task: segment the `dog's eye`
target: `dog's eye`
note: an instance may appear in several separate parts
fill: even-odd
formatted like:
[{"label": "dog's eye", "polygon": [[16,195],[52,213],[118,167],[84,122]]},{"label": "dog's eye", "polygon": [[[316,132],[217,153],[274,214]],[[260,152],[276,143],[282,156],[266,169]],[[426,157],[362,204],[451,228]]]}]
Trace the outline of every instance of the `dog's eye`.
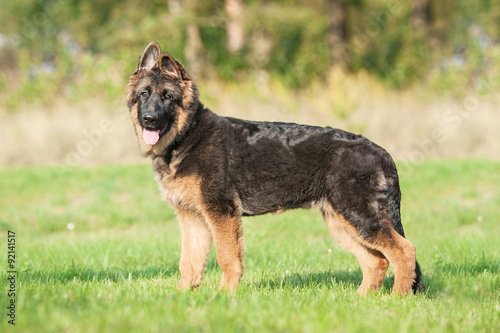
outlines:
[{"label": "dog's eye", "polygon": [[150,95],[149,94],[147,91],[144,91],[140,93],[141,97],[146,98]]},{"label": "dog's eye", "polygon": [[171,100],[173,97],[171,94],[167,93],[164,95],[164,98],[167,100]]}]

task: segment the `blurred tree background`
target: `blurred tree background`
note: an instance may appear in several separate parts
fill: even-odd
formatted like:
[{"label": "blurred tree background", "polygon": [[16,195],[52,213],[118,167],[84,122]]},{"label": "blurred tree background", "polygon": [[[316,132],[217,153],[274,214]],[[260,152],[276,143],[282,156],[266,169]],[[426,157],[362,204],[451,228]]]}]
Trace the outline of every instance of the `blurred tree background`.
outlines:
[{"label": "blurred tree background", "polygon": [[[388,149],[396,159],[417,161],[428,158],[475,157],[500,158],[500,70],[500,2],[496,0],[155,0],[148,1],[70,0],[0,0],[0,165],[58,164],[79,165],[142,161],[134,148],[136,143],[126,111],[125,96],[128,77],[135,69],[139,56],[150,41],[155,40],[185,66],[199,84],[202,102],[218,114],[254,120],[286,121],[336,127],[364,135]],[[101,126],[103,119],[113,124],[112,130]]]},{"label": "blurred tree background", "polygon": [[420,83],[442,92],[474,88],[485,74],[496,80],[499,60],[500,2],[493,0],[382,0],[212,0],[200,1],[188,0],[116,1],[94,0],[0,0],[0,94],[0,102],[8,109],[15,109],[26,103],[51,102],[55,95],[72,101],[94,95],[113,99],[124,93],[123,85],[145,46],[152,40],[156,40],[191,71],[199,81],[210,79],[225,82],[277,82],[288,90],[302,89],[314,82],[327,81],[332,72],[338,71],[350,76],[364,72],[390,89],[404,89]]}]

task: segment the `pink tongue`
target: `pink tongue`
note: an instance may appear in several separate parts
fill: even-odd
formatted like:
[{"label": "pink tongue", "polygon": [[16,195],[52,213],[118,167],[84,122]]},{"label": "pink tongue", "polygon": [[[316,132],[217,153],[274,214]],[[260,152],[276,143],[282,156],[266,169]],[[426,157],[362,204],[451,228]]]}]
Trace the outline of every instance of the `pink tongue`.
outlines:
[{"label": "pink tongue", "polygon": [[144,129],[143,132],[143,139],[146,144],[153,145],[157,143],[159,139],[159,132],[161,131],[157,130],[153,131],[153,130]]}]

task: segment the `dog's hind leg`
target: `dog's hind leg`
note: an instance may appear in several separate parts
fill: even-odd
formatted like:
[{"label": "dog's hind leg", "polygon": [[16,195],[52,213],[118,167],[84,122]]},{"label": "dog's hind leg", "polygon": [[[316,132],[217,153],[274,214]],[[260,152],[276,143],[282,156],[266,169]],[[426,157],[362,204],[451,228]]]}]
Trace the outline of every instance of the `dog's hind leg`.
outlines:
[{"label": "dog's hind leg", "polygon": [[390,262],[378,251],[367,248],[355,241],[355,246],[351,247],[351,252],[355,255],[362,268],[363,278],[362,282],[358,290],[358,294],[365,296],[370,291],[375,291],[380,289],[386,274]]},{"label": "dog's hind leg", "polygon": [[241,217],[236,216],[216,215],[206,216],[215,242],[217,261],[223,273],[221,282],[220,289],[232,291],[237,288],[241,279],[243,272],[243,234]]},{"label": "dog's hind leg", "polygon": [[328,229],[332,237],[338,242],[341,247],[350,252],[356,257],[362,269],[363,279],[358,291],[360,295],[366,296],[369,291],[375,291],[381,288],[382,283],[385,277],[386,272],[388,268],[389,262],[381,252],[367,247],[361,243],[354,237],[348,231],[349,226],[345,225],[347,222],[341,217],[330,209],[323,211],[323,216]]},{"label": "dog's hind leg", "polygon": [[181,274],[181,278],[177,288],[179,290],[184,290],[197,287],[201,284],[203,271],[207,263],[208,258],[212,245],[212,236],[209,227],[202,216],[183,209],[177,209],[177,214],[179,219],[182,235],[182,247],[179,265],[179,269]]},{"label": "dog's hind leg", "polygon": [[393,266],[395,276],[394,285],[392,291],[392,295],[406,296],[411,290],[416,278],[416,253],[415,246],[409,241],[391,228],[390,232],[390,236],[386,236],[385,242],[377,242],[378,250],[384,254]]}]

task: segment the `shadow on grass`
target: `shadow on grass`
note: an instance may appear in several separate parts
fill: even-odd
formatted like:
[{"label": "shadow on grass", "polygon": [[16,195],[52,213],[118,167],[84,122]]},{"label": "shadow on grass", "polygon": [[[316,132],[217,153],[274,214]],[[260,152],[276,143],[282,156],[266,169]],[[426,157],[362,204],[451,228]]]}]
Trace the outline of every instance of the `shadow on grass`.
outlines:
[{"label": "shadow on grass", "polygon": [[[346,288],[357,290],[361,284],[362,280],[362,272],[359,270],[354,270],[352,271],[326,271],[315,273],[309,273],[303,274],[297,273],[293,273],[286,275],[277,276],[273,278],[258,282],[254,284],[257,288],[268,288],[274,290],[286,288],[320,288],[324,287],[328,289]],[[383,282],[381,290],[384,293],[390,293],[394,283],[394,275],[388,275]]]},{"label": "shadow on grass", "polygon": [[151,279],[166,278],[176,274],[178,271],[177,267],[161,266],[153,266],[141,269],[129,270],[125,268],[112,268],[105,270],[97,270],[90,268],[70,268],[59,271],[33,271],[29,270],[20,272],[20,278],[27,282],[33,282],[46,284],[61,283],[66,283],[75,280],[87,282],[100,282],[107,281],[118,282],[126,280],[130,278],[134,279],[141,278]]},{"label": "shadow on grass", "polygon": [[[362,281],[362,274],[360,270],[352,271],[326,271],[314,273],[307,273],[303,274],[299,273],[283,274],[254,283],[255,288],[277,290],[289,288],[309,289],[314,288],[339,289],[348,289],[357,290]],[[446,278],[433,278],[424,274],[423,278],[426,289],[425,298],[438,298],[443,290],[446,288]],[[382,285],[381,292],[385,294],[390,294],[394,283],[394,275],[386,275]]]},{"label": "shadow on grass", "polygon": [[[462,277],[471,278],[478,278],[484,274],[488,274],[493,275],[500,274],[500,263],[494,258],[486,258],[483,256],[478,256],[465,263],[444,263],[442,262],[429,266],[427,271],[425,266],[421,268],[423,272],[423,280],[426,287],[426,292],[425,297],[431,299],[440,298],[444,292],[448,289],[450,283]],[[276,275],[275,277],[260,281],[253,284],[258,288],[268,288],[274,290],[286,288],[319,288],[324,287],[331,289],[342,287],[347,287],[357,290],[362,280],[362,274],[360,270],[354,270],[352,271],[326,271],[314,273],[296,273]],[[390,293],[394,283],[394,276],[391,274],[384,279],[382,287],[382,292]]]},{"label": "shadow on grass", "polygon": [[[293,273],[286,275],[282,275],[255,283],[254,286],[258,288],[277,290],[289,288],[309,289],[313,288],[340,289],[350,289],[356,292],[362,281],[362,274],[360,270],[352,271],[327,271],[315,273],[309,273],[303,274],[297,273]],[[445,279],[437,279],[424,275],[424,283],[426,287],[426,291],[425,298],[438,298],[441,294],[442,290],[446,287]],[[381,290],[382,294],[390,295],[394,282],[394,275],[391,274],[386,276],[383,282]]]},{"label": "shadow on grass", "polygon": [[[135,279],[141,278],[146,279],[153,279],[168,278],[179,274],[178,262],[174,261],[161,265],[154,265],[131,269],[126,267],[114,267],[106,269],[94,269],[90,267],[77,267],[73,264],[69,264],[56,271],[38,271],[30,270],[20,271],[19,277],[28,282],[34,282],[47,284],[56,283],[66,283],[75,280],[89,282],[100,282],[107,281],[118,282],[126,280],[130,278]],[[219,269],[216,260],[209,260],[205,272]]]},{"label": "shadow on grass", "polygon": [[[130,279],[154,279],[169,278],[179,274],[177,260],[161,265],[146,266],[138,269],[130,269],[126,267],[116,267],[98,270],[90,268],[67,265],[63,267],[58,271],[36,271],[28,270],[20,272],[20,278],[26,283],[41,283],[45,284],[64,283],[73,281],[102,282],[108,281],[119,282]],[[500,274],[500,263],[493,258],[476,257],[465,263],[441,262],[431,265],[422,267],[424,283],[426,287],[426,293],[425,297],[431,299],[440,298],[447,289],[452,281],[461,278],[475,278],[485,274]],[[267,289],[276,290],[288,288],[319,288],[336,289],[336,288],[357,290],[362,280],[362,274],[359,269],[346,271],[324,271],[308,273],[278,273],[271,277],[262,279],[253,283],[253,287],[260,289]],[[391,273],[383,280],[382,293],[390,293],[394,282],[394,277]],[[220,271],[215,258],[209,258],[205,273],[212,271]]]},{"label": "shadow on grass", "polygon": [[322,271],[324,272],[308,273],[303,274],[299,273],[281,274],[281,275],[254,283],[254,286],[258,288],[266,288],[274,290],[285,288],[316,288],[321,287],[334,288],[339,285],[345,285],[355,287],[361,284],[362,276],[360,271],[339,271],[335,272],[329,271]]}]

